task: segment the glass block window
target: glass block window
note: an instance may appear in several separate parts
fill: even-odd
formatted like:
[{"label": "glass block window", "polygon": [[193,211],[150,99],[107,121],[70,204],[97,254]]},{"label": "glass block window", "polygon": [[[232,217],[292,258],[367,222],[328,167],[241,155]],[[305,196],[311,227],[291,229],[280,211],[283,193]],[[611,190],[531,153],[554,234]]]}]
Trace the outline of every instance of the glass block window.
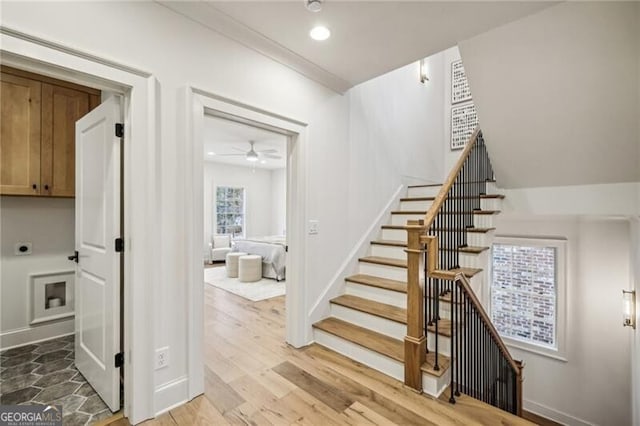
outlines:
[{"label": "glass block window", "polygon": [[493,246],[492,257],[491,310],[492,320],[499,333],[505,338],[553,349],[558,349],[558,308],[559,304],[558,257],[559,247],[555,244],[546,245],[542,240],[529,243],[519,241],[511,243],[496,242]]},{"label": "glass block window", "polygon": [[216,210],[216,232],[219,234],[230,234],[234,236],[244,236],[245,232],[245,188],[221,187],[216,188],[215,200]]}]

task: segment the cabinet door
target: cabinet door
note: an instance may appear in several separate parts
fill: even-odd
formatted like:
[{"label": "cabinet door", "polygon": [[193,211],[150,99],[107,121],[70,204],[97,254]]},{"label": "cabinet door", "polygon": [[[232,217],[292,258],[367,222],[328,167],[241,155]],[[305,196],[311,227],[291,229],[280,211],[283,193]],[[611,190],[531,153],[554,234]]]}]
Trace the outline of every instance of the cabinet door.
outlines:
[{"label": "cabinet door", "polygon": [[71,197],[75,195],[75,122],[90,111],[90,97],[89,93],[45,83],[42,87],[42,162],[41,179],[43,190],[43,194],[52,196]]},{"label": "cabinet door", "polygon": [[36,81],[0,72],[0,195],[36,195],[40,193],[41,107],[41,83]]}]

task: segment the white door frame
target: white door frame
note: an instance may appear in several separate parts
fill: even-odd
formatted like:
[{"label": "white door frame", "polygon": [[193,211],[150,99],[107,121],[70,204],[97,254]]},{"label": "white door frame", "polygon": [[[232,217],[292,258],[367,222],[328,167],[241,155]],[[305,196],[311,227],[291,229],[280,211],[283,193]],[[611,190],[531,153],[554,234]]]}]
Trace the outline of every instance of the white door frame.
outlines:
[{"label": "white door frame", "polygon": [[278,130],[288,135],[287,150],[287,221],[286,225],[288,250],[286,265],[286,341],[294,347],[300,347],[309,343],[306,334],[308,317],[304,309],[306,296],[305,281],[305,245],[306,167],[306,123],[292,119],[191,87],[187,87],[185,95],[185,122],[186,160],[185,169],[191,176],[186,178],[185,197],[186,240],[185,261],[187,267],[188,299],[188,354],[189,398],[193,398],[204,392],[204,326],[203,302],[204,298],[202,240],[204,230],[203,205],[203,180],[204,160],[203,131],[205,114]]},{"label": "white door frame", "polygon": [[0,27],[1,60],[3,64],[73,82],[120,93],[124,96],[125,137],[124,142],[124,219],[125,241],[124,283],[125,383],[125,395],[124,414],[134,424],[154,416],[153,401],[154,388],[153,363],[153,305],[146,302],[153,291],[152,284],[159,279],[154,259],[158,257],[157,251],[160,246],[158,232],[159,216],[157,187],[159,150],[157,146],[156,105],[157,83],[152,74],[5,27]]}]

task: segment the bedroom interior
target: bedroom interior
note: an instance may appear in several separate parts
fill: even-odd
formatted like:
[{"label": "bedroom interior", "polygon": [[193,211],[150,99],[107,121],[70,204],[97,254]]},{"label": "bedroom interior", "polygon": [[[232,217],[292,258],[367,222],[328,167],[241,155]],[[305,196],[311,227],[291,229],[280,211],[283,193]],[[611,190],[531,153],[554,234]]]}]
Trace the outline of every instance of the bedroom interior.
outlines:
[{"label": "bedroom interior", "polygon": [[253,301],[285,295],[286,240],[286,157],[287,137],[267,130],[218,117],[206,116],[204,135],[204,223],[203,250],[205,269],[205,282]]}]

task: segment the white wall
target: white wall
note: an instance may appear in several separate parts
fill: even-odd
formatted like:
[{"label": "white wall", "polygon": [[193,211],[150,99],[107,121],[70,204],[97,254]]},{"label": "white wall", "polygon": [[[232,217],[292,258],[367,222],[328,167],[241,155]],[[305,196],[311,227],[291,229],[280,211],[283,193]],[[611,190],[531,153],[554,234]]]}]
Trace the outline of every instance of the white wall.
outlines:
[{"label": "white wall", "polygon": [[505,188],[560,186],[631,182],[640,182],[640,131],[638,120],[640,113],[639,79],[640,54],[640,2],[563,2],[545,10],[459,43],[461,53],[496,174]]},{"label": "white wall", "polygon": [[218,186],[240,187],[245,188],[245,237],[258,237],[272,235],[272,228],[273,198],[274,190],[272,182],[272,171],[267,169],[244,167],[205,161],[204,174],[204,250],[207,250],[213,234],[217,233],[215,217],[215,191]]},{"label": "white wall", "polygon": [[[179,15],[156,3],[146,2],[10,2],[2,5],[2,25],[153,73],[158,81],[158,145],[160,153],[161,178],[157,183],[162,191],[158,210],[160,245],[157,263],[161,279],[149,301],[153,307],[154,348],[170,347],[170,365],[154,373],[156,413],[186,399],[187,361],[187,266],[189,261],[186,257],[185,190],[188,186],[190,173],[185,169],[184,130],[179,125],[185,107],[179,98],[188,85],[308,124],[306,135],[307,148],[305,157],[307,196],[302,207],[307,218],[320,220],[320,233],[306,238],[306,280],[307,309],[314,304],[357,240],[395,191],[403,169],[420,178],[440,181],[442,174],[441,149],[432,157],[427,156],[428,149],[408,149],[417,145],[407,137],[421,136],[426,144],[431,142],[430,134],[391,132],[383,139],[366,136],[349,138],[350,96],[341,96],[273,61]],[[409,106],[403,91],[392,98],[380,97],[379,106],[395,98],[393,105],[413,117],[441,123],[442,117],[431,117],[420,104],[429,100],[413,97]],[[409,84],[420,85],[416,68]],[[399,150],[390,157],[390,145]],[[432,105],[442,105],[441,98]],[[363,88],[354,91],[364,95]]]},{"label": "white wall", "polygon": [[630,286],[630,223],[625,219],[614,220],[594,217],[535,215],[523,213],[506,213],[498,216],[496,222],[498,235],[539,236],[562,237],[567,238],[567,362],[512,348],[513,358],[525,360],[524,403],[525,409],[566,424],[575,425],[631,425],[630,335],[633,331],[621,325],[621,290]]},{"label": "white wall", "polygon": [[271,230],[269,235],[286,235],[286,176],[287,174],[286,169],[277,169],[271,171],[272,192]]},{"label": "white wall", "polygon": [[[74,264],[66,258],[74,252],[75,218],[75,199],[63,199],[3,196],[0,200],[0,256],[1,260],[0,317],[0,349],[73,332],[74,328],[73,318],[61,321],[44,323],[32,327],[29,324],[31,320],[31,295],[29,275],[70,270],[74,271]],[[14,245],[20,242],[32,242],[32,255],[20,256],[14,255]]]}]

